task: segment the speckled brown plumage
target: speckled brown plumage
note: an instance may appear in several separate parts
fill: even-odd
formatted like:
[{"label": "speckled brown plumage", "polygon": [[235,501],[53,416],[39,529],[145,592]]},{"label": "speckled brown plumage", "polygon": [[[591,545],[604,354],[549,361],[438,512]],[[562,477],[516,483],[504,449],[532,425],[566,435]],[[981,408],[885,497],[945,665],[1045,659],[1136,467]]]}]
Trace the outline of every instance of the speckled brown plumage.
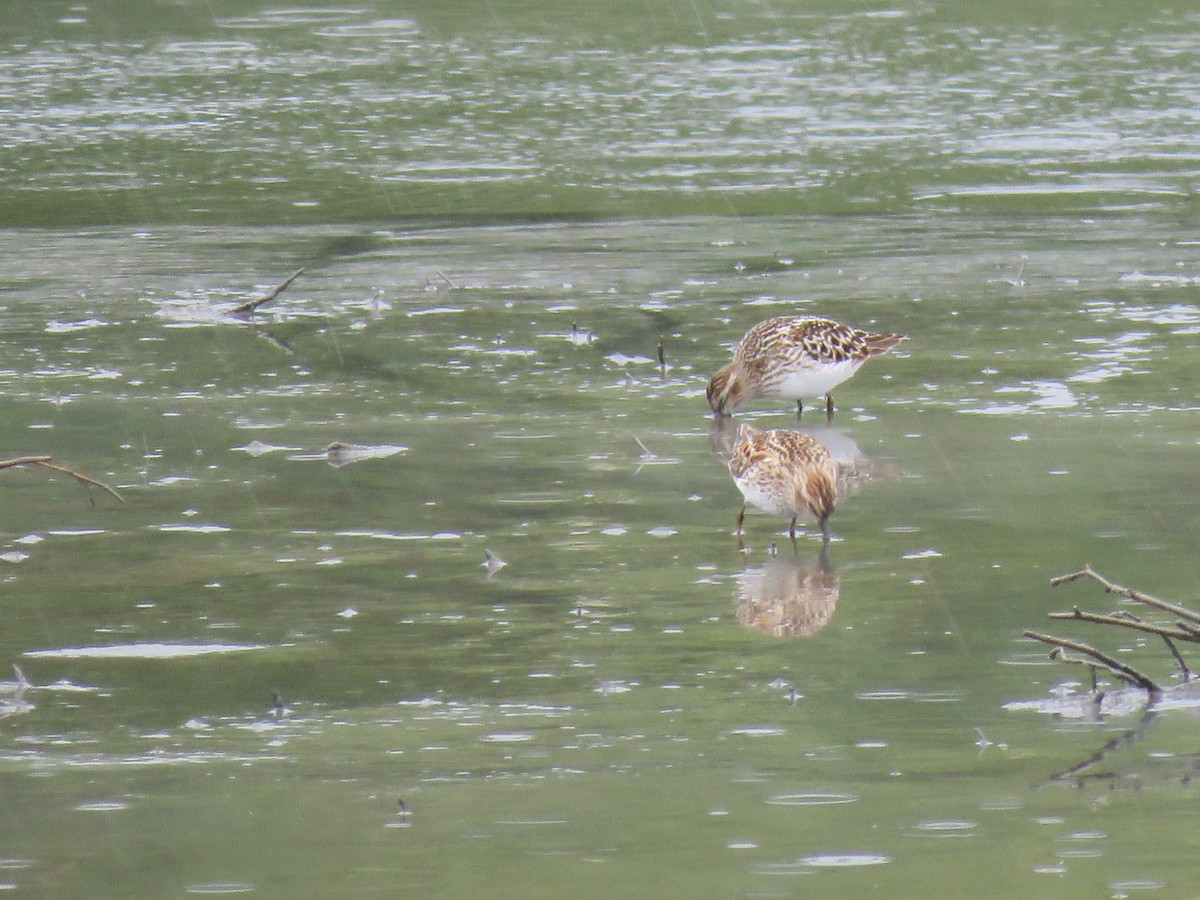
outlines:
[{"label": "speckled brown plumage", "polygon": [[802,397],[825,395],[828,414],[833,410],[831,390],[854,374],[866,359],[885,353],[905,338],[901,335],[872,333],[823,318],[786,316],[764,320],[749,330],[735,348],[733,360],[714,374],[708,386],[707,395],[711,407],[717,414],[728,414],[745,401],[766,396],[796,400],[802,411]]},{"label": "speckled brown plumage", "polygon": [[811,513],[828,539],[828,519],[836,503],[837,468],[826,447],[806,434],[788,430],[761,431],[743,424],[728,464],[729,471],[745,499],[737,519],[737,529],[740,534],[747,503],[768,513],[791,518],[790,536],[794,538],[797,517]]}]

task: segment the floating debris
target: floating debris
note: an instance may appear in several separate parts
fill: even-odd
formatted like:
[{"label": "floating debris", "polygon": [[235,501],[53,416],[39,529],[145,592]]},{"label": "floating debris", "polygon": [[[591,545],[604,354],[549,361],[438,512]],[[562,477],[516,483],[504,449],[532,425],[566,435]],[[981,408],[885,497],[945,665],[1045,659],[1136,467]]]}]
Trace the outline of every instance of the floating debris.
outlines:
[{"label": "floating debris", "polygon": [[590,345],[595,341],[596,337],[595,333],[589,330],[580,328],[574,321],[567,335],[567,340],[575,346],[579,346]]},{"label": "floating debris", "polygon": [[411,826],[412,822],[412,814],[410,809],[405,802],[403,798],[398,798],[398,810],[385,825],[386,828],[407,828]]},{"label": "floating debris", "polygon": [[507,565],[507,561],[489,549],[485,549],[485,554],[484,561],[480,564],[487,570],[487,577],[492,577]]},{"label": "floating debris", "polygon": [[325,455],[329,464],[335,468],[340,468],[349,464],[370,459],[386,458],[401,453],[406,452],[408,448],[400,445],[361,445],[336,441],[326,447]]},{"label": "floating debris", "polygon": [[427,278],[425,285],[425,292],[435,292],[441,289],[443,285],[450,290],[457,290],[457,285],[439,269],[435,269],[437,278]]},{"label": "floating debris", "polygon": [[34,710],[34,705],[25,699],[25,692],[31,685],[19,667],[13,664],[13,670],[17,680],[10,682],[0,680],[0,706],[0,719]]},{"label": "floating debris", "polygon": [[642,452],[637,461],[637,465],[634,474],[638,474],[645,465],[671,465],[678,464],[681,460],[677,457],[664,457],[649,449],[645,443],[638,437],[634,434],[633,439],[637,444]]},{"label": "floating debris", "polygon": [[30,687],[30,683],[20,668],[14,664],[12,668],[16,678],[16,681],[0,681],[0,693],[22,695],[24,691]]},{"label": "floating debris", "polygon": [[23,655],[30,658],[53,658],[70,659],[93,658],[120,659],[176,659],[211,654],[218,654],[269,649],[269,644],[204,643],[139,642],[126,644],[70,647],[25,651]]},{"label": "floating debris", "polygon": [[256,439],[243,446],[231,448],[232,450],[244,452],[255,458],[266,455],[270,453],[284,451],[295,451],[301,448],[269,444]]},{"label": "floating debris", "polygon": [[633,364],[637,364],[641,365],[655,363],[651,358],[638,355],[634,356],[629,356],[619,352],[615,352],[606,356],[605,359],[614,364],[621,367],[627,366]]},{"label": "floating debris", "polygon": [[980,755],[989,747],[994,746],[1001,750],[1005,750],[1009,747],[1006,743],[993,741],[983,732],[981,728],[977,727],[974,728],[976,739],[974,743],[979,749]]}]

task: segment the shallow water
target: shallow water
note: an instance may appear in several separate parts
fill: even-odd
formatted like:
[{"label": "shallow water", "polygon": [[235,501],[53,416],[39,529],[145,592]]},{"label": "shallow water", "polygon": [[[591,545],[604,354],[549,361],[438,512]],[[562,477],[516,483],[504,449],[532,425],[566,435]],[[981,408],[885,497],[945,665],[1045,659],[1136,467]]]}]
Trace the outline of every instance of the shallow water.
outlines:
[{"label": "shallow water", "polygon": [[832,1],[796,7],[759,0],[723,3],[636,0],[544,6],[471,0],[420,7],[376,0],[345,6],[307,2],[276,6],[257,0],[218,0],[186,7],[149,0],[5,5],[0,62],[0,119],[6,175],[0,187],[0,224],[156,222],[215,223],[343,222],[393,217],[645,216],[688,214],[882,213],[966,208],[1008,213],[1151,208],[1188,216],[1200,158],[1194,139],[1200,88],[1195,11],[1070,0],[1046,8],[1033,4],[917,3],[901,8]]},{"label": "shallow water", "polygon": [[[501,3],[420,14],[379,3],[344,9],[228,2],[185,8],[47,5],[4,20],[0,266],[0,429],[5,457],[42,454],[116,488],[124,501],[45,469],[2,469],[0,656],[21,671],[0,678],[0,888],[47,896],[277,895],[626,896],[1115,896],[1185,893],[1192,880],[1195,752],[1191,703],[1150,715],[1111,703],[1102,722],[1082,713],[1083,672],[1053,663],[1023,630],[1070,631],[1170,682],[1171,660],[1158,643],[1046,622],[1048,610],[1114,606],[1094,585],[1048,586],[1049,577],[1092,563],[1116,580],[1188,603],[1195,580],[1197,255],[1190,213],[1195,77],[1186,19],[998,10],[790,10],[661,4],[579,8],[587,28]],[[742,548],[732,530],[740,497],[722,463],[703,388],[741,333],[760,318],[800,310],[910,336],[837,390],[833,424],[767,401],[739,410],[738,420],[810,430],[847,468],[827,559],[811,524],[791,549],[784,521],[750,513]],[[307,271],[248,322],[231,311],[303,266]]]},{"label": "shallow water", "polygon": [[[1200,315],[1177,276],[1192,250],[1151,221],[1090,223],[1037,219],[994,226],[958,219],[701,219],[547,226],[12,232],[3,414],[13,453],[45,453],[117,488],[124,503],[63,476],[26,469],[6,472],[6,647],[32,684],[5,714],[6,881],[55,893],[273,892],[422,890],[444,894],[662,890],[672,894],[792,892],[790,878],[827,879],[823,892],[921,894],[971,871],[973,893],[1092,892],[1146,877],[1178,886],[1190,866],[1160,826],[1191,814],[1189,712],[1160,716],[1103,781],[1049,781],[1113,737],[1105,725],[1061,727],[1007,703],[1077,679],[1019,636],[1053,608],[1106,603],[1079,584],[1050,591],[1047,578],[1091,560],[1119,579],[1185,600],[1192,573],[1195,395],[1181,369]],[[835,512],[827,573],[811,527],[790,551],[783,521],[750,514],[743,551],[731,531],[740,497],[715,452],[703,386],[743,328],[762,316],[795,309],[820,311],[912,336],[838,390],[834,424],[801,422],[860,473]],[[281,248],[311,269],[248,324],[216,314],[273,282],[245,274]],[[802,231],[795,263],[764,274],[742,265],[758,247],[786,247]],[[786,404],[759,404],[738,417],[763,426],[795,427]],[[1170,662],[1152,645],[1130,640],[1133,656],[1165,679]],[[372,248],[313,265],[325,246],[357,236]],[[506,563],[489,575],[485,550]]]}]

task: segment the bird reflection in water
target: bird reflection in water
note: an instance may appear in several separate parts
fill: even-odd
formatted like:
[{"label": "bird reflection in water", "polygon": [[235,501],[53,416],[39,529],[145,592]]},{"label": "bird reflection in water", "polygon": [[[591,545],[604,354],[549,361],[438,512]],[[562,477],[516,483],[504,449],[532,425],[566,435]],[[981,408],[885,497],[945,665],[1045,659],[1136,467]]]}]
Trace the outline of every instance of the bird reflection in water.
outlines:
[{"label": "bird reflection in water", "polygon": [[[761,565],[749,566],[735,576],[734,600],[737,620],[742,624],[776,636],[810,636],[822,630],[833,617],[840,594],[840,578],[830,562],[830,541],[825,538],[818,555],[802,555],[794,542],[790,551],[777,552],[774,543],[766,560]],[[899,479],[901,473],[895,466],[870,461],[843,429],[820,425],[793,428],[824,448],[836,468],[835,498],[838,504],[857,494],[870,482]],[[710,432],[710,450],[727,465],[748,435],[761,432],[746,423],[735,423],[728,418],[716,417]],[[803,515],[807,511],[796,508],[785,513]],[[810,519],[816,516],[808,509]]]},{"label": "bird reflection in water", "polygon": [[774,636],[788,637],[813,635],[823,629],[833,617],[840,593],[840,577],[829,562],[829,542],[823,542],[819,556],[799,555],[786,552],[769,555],[762,565],[748,567],[736,575],[734,598],[737,621],[741,624]]}]

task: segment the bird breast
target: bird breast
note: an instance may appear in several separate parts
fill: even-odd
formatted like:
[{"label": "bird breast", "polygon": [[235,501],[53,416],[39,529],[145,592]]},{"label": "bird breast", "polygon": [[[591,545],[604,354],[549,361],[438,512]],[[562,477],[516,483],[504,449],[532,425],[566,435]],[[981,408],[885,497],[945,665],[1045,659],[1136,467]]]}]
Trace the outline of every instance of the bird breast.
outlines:
[{"label": "bird breast", "polygon": [[764,387],[764,396],[791,399],[823,396],[851,377],[862,364],[864,360],[851,357],[838,362],[802,366],[780,367],[770,373]]}]

